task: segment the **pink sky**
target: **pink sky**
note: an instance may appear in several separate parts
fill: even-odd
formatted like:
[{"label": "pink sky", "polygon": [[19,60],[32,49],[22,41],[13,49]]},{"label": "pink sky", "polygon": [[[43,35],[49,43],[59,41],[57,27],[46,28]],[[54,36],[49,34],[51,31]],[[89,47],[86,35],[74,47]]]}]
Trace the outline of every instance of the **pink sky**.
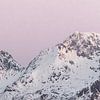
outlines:
[{"label": "pink sky", "polygon": [[27,66],[30,61],[42,50],[48,47],[54,46],[54,45],[63,40],[72,32],[77,31],[88,32],[86,31],[93,32],[99,32],[100,34],[100,0],[1,0],[0,3],[0,48],[1,50],[5,50],[12,54],[17,61],[21,64]]}]

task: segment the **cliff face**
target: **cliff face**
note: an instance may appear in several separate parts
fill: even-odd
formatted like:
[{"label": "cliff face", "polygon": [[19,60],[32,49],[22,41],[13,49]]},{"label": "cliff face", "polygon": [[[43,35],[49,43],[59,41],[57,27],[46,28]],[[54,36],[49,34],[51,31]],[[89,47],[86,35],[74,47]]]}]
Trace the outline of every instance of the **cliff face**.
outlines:
[{"label": "cliff face", "polygon": [[96,33],[81,33],[77,32],[68,37],[63,43],[58,44],[54,47],[41,52],[40,53],[37,57],[32,60],[21,78],[15,82],[10,86],[7,87],[1,97],[0,100],[100,100],[100,34]]}]

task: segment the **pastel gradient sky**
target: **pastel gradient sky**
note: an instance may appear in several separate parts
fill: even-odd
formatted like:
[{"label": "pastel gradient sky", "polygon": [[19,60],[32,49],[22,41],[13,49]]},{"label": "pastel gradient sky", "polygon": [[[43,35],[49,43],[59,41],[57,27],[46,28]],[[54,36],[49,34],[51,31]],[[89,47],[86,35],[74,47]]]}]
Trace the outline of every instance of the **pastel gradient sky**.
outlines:
[{"label": "pastel gradient sky", "polygon": [[72,32],[77,31],[88,32],[86,31],[93,32],[100,32],[100,0],[0,0],[0,48],[1,50],[5,50],[12,54],[15,59],[21,64],[27,66],[29,62],[30,61],[42,50],[49,47],[53,46],[58,43],[64,40],[69,34],[70,33],[74,33]]}]

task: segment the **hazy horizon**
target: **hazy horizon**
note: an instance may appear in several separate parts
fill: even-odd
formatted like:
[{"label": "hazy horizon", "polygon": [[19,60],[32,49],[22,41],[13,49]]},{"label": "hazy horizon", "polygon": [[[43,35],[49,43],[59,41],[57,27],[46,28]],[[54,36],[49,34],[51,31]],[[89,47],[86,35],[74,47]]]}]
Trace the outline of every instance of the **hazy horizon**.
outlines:
[{"label": "hazy horizon", "polygon": [[11,54],[22,66],[27,66],[27,65],[40,51],[45,49],[46,48],[51,47],[64,40],[71,33],[76,32],[74,31],[87,32],[96,32],[100,33],[100,1],[98,0],[15,0],[17,1],[11,0],[2,0],[4,1],[0,1],[0,48],[1,50],[5,50]]}]

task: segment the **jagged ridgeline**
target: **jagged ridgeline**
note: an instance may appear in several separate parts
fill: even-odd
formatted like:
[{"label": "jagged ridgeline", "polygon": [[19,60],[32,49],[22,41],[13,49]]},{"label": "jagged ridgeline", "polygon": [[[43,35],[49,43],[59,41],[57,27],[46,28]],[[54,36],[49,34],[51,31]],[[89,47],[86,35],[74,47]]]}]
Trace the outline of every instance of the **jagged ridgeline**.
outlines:
[{"label": "jagged ridgeline", "polygon": [[[89,33],[75,32],[70,36],[63,42],[53,47],[43,51],[36,57],[30,62],[23,75],[16,81],[11,85],[7,86],[5,90],[0,97],[0,100],[100,100],[100,34],[98,33]],[[9,66],[6,70],[10,68],[14,69],[12,68],[14,67]],[[15,69],[18,70],[17,66]]]}]

